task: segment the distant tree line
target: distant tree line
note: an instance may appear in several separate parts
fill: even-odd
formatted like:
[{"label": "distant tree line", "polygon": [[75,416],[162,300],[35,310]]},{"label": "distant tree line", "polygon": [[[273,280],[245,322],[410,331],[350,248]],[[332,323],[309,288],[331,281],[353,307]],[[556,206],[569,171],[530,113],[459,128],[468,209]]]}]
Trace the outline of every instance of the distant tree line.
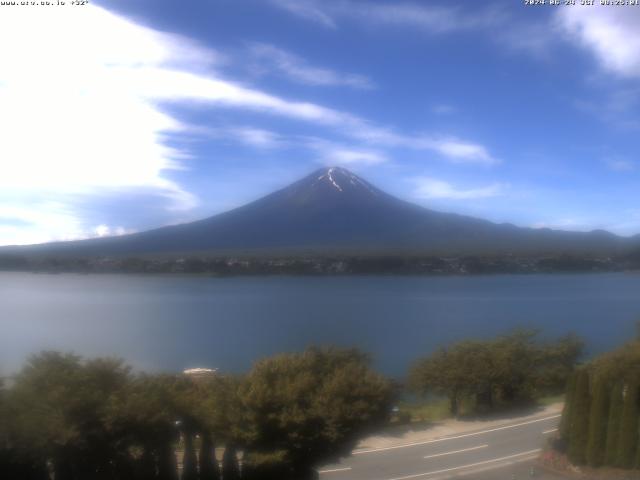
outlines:
[{"label": "distant tree line", "polygon": [[560,441],[556,443],[556,448],[566,452],[571,462],[577,465],[588,465],[594,467],[608,466],[629,469],[640,469],[640,339],[624,346],[616,351],[603,355],[579,369],[572,376],[568,384],[565,407],[560,427]]},{"label": "distant tree line", "polygon": [[217,256],[145,257],[108,258],[104,257],[78,258],[63,256],[28,256],[11,254],[0,254],[0,271],[18,271],[96,273],[181,273],[225,276],[230,275],[310,275],[423,274],[440,275],[463,274],[536,273],[569,272],[597,272],[620,271],[640,268],[640,257],[631,255],[614,257],[587,255],[570,255],[566,254],[517,256],[513,255],[463,255],[445,256],[412,254],[380,255],[315,255],[273,257],[259,256],[221,257]]},{"label": "distant tree line", "polygon": [[410,371],[410,384],[418,393],[440,395],[448,398],[452,415],[458,415],[463,402],[471,404],[474,412],[482,412],[529,403],[541,396],[563,393],[567,382],[583,352],[583,341],[576,336],[571,335],[552,341],[539,341],[535,331],[517,331],[494,339],[462,341],[437,350],[429,356],[416,362]]},{"label": "distant tree line", "polygon": [[[303,353],[282,355],[260,361],[243,377],[190,378],[186,376],[133,374],[121,361],[110,359],[81,360],[78,356],[49,352],[32,357],[21,371],[0,389],[0,478],[27,480],[113,480],[118,479],[197,480],[240,479],[239,451],[243,451],[242,479],[302,480],[316,477],[313,466],[350,453],[361,434],[387,421],[395,392],[390,382],[370,369],[367,357],[356,350],[310,349]],[[215,447],[224,447],[222,465],[215,460]],[[179,476],[178,459],[183,467]]]}]

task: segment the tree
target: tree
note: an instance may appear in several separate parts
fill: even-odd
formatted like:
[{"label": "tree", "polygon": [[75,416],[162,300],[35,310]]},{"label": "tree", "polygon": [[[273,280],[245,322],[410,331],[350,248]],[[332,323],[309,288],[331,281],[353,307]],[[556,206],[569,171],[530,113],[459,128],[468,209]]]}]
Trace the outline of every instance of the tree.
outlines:
[{"label": "tree", "polygon": [[431,356],[416,363],[412,368],[410,374],[410,383],[413,389],[424,395],[431,393],[438,395],[446,396],[449,401],[449,407],[450,413],[454,416],[459,415],[459,404],[462,394],[466,389],[468,385],[466,375],[455,367],[458,359],[454,359],[454,354],[443,348],[435,351]]},{"label": "tree", "polygon": [[579,465],[584,464],[586,460],[586,449],[588,440],[589,422],[589,413],[590,399],[589,374],[586,369],[582,369],[577,373],[576,384],[576,388],[574,393],[573,404],[571,411],[571,425],[570,429],[568,453],[569,458],[574,464]]},{"label": "tree", "polygon": [[624,401],[623,396],[623,382],[617,382],[611,390],[609,412],[607,427],[607,434],[605,452],[605,465],[615,465],[617,456],[623,406]]},{"label": "tree", "polygon": [[246,420],[251,429],[246,438],[252,451],[270,453],[285,451],[287,462],[291,465],[290,478],[304,480],[315,476],[313,466],[320,462],[330,461],[350,453],[362,433],[388,419],[393,398],[393,391],[389,382],[369,368],[367,357],[356,350],[310,349],[300,354],[285,354],[260,361],[253,367],[241,389],[241,400],[247,415]]},{"label": "tree", "polygon": [[239,480],[240,476],[239,468],[237,458],[237,451],[233,443],[226,446],[223,454],[222,467],[222,478],[225,480]]},{"label": "tree", "polygon": [[584,352],[584,342],[581,338],[574,334],[569,334],[553,342],[548,343],[541,346],[538,353],[537,363],[537,372],[536,387],[540,393],[547,394],[556,394],[564,392],[569,378],[573,373],[577,364],[582,357]]},{"label": "tree", "polygon": [[198,480],[197,457],[193,443],[193,437],[191,432],[186,431],[183,435],[183,446],[184,450],[183,459],[183,466],[181,480]]},{"label": "tree", "polygon": [[638,407],[639,389],[638,380],[634,379],[625,386],[624,397],[624,403],[622,411],[621,424],[618,448],[617,465],[623,468],[630,468],[634,466],[635,456],[638,443],[638,433],[639,411]]},{"label": "tree", "polygon": [[568,442],[571,429],[572,413],[572,409],[574,402],[577,374],[573,373],[570,377],[567,384],[564,406],[559,428],[560,438],[567,442]]},{"label": "tree", "polygon": [[110,421],[110,428],[127,438],[128,446],[143,451],[136,463],[136,468],[140,473],[141,478],[156,478],[160,480],[178,480],[177,468],[174,447],[179,438],[179,431],[176,423],[179,419],[175,402],[175,376],[167,375],[147,375],[143,374],[131,379],[125,394],[113,403]]},{"label": "tree", "polygon": [[414,390],[424,395],[431,393],[449,398],[451,414],[458,415],[460,399],[469,398],[475,400],[476,410],[490,410],[496,405],[508,406],[531,401],[540,392],[555,392],[563,389],[582,351],[582,343],[577,337],[569,336],[552,343],[540,343],[536,341],[536,331],[518,330],[491,340],[462,341],[441,349],[415,363],[409,374],[410,384]]},{"label": "tree", "polygon": [[599,467],[604,463],[606,442],[608,414],[609,410],[609,385],[606,379],[600,378],[595,381],[595,386],[593,392],[593,400],[591,404],[589,423],[588,441],[586,458],[589,465],[593,467]]},{"label": "tree", "polygon": [[219,468],[216,460],[214,457],[214,445],[211,434],[208,432],[201,433],[201,445],[199,459],[199,466],[200,480],[220,480]]}]

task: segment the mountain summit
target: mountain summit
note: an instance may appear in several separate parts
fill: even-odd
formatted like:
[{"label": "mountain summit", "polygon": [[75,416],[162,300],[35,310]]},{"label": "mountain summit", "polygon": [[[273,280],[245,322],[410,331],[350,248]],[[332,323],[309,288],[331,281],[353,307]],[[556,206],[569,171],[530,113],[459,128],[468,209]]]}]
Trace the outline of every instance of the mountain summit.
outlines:
[{"label": "mountain summit", "polygon": [[239,208],[196,222],[166,227],[125,236],[56,243],[16,248],[24,252],[64,253],[78,255],[136,255],[158,253],[183,253],[275,252],[282,253],[311,252],[318,253],[338,251],[400,253],[404,252],[429,253],[471,253],[614,252],[631,244],[632,240],[599,231],[586,233],[523,228],[508,224],[498,224],[471,217],[434,211],[393,197],[342,167],[329,167],[318,170],[289,186]]},{"label": "mountain summit", "polygon": [[288,190],[293,194],[301,194],[308,196],[309,202],[335,197],[336,201],[343,202],[358,199],[364,201],[385,195],[383,192],[351,172],[341,167],[331,167],[322,169],[316,171],[307,177],[292,185]]}]

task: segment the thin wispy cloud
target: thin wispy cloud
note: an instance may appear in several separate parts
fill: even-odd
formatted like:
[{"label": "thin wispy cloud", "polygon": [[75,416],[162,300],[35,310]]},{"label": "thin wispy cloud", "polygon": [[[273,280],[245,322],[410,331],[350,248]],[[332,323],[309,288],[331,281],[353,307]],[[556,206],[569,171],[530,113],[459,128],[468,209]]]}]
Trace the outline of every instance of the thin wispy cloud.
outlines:
[{"label": "thin wispy cloud", "polygon": [[357,165],[368,166],[381,164],[389,161],[388,156],[383,152],[369,148],[353,145],[347,145],[313,137],[313,138],[306,137],[299,139],[300,145],[315,152],[318,161],[326,165],[333,166],[353,166]]},{"label": "thin wispy cloud", "polygon": [[371,89],[375,87],[374,83],[368,78],[362,75],[349,73],[341,73],[330,69],[313,66],[300,57],[282,49],[266,44],[252,44],[249,49],[253,57],[260,62],[258,68],[263,72],[275,71],[291,80],[302,84],[314,86],[342,86],[360,89]]},{"label": "thin wispy cloud", "polygon": [[438,104],[431,107],[431,111],[436,114],[441,115],[448,115],[452,114],[457,113],[457,108],[451,105],[447,104]]},{"label": "thin wispy cloud", "polygon": [[454,7],[445,7],[420,3],[406,3],[400,2],[373,4],[352,1],[339,3],[335,9],[336,14],[381,25],[386,25],[417,28],[434,34],[488,27],[495,25],[497,20],[501,18],[500,11],[488,7],[481,13],[470,14],[464,8]]},{"label": "thin wispy cloud", "polygon": [[328,14],[318,5],[314,2],[302,0],[268,0],[274,5],[290,13],[300,17],[320,24],[329,28],[336,28],[336,24],[332,17]]},{"label": "thin wispy cloud", "polygon": [[636,170],[637,166],[635,162],[626,159],[616,158],[605,159],[605,163],[609,169],[615,172],[631,172]]},{"label": "thin wispy cloud", "polygon": [[459,200],[469,200],[496,197],[504,195],[508,185],[500,183],[494,183],[483,187],[463,188],[457,187],[448,182],[442,180],[429,177],[422,177],[411,181],[417,185],[414,191],[414,197],[421,199],[436,199]]},{"label": "thin wispy cloud", "polygon": [[425,148],[431,148],[443,156],[449,159],[454,163],[472,163],[486,165],[494,165],[500,162],[490,154],[485,146],[475,143],[468,142],[454,138],[444,138],[440,139],[425,139]]},{"label": "thin wispy cloud", "polygon": [[256,148],[261,150],[265,149],[268,150],[285,147],[290,145],[290,141],[280,134],[273,131],[252,126],[205,127],[194,126],[190,126],[190,132],[197,136],[209,138],[221,142],[233,142]]},{"label": "thin wispy cloud", "polygon": [[455,8],[409,2],[398,2],[378,3],[361,1],[307,0],[270,0],[273,5],[301,18],[334,29],[338,27],[340,20],[353,20],[371,24],[417,28],[423,31],[436,34],[491,26],[504,17],[500,9],[487,8],[480,14],[471,14],[463,8]]},{"label": "thin wispy cloud", "polygon": [[640,121],[637,114],[638,109],[640,106],[640,88],[617,84],[615,88],[611,89],[611,78],[597,78],[592,88],[596,91],[587,98],[578,99],[573,103],[577,109],[590,115],[594,118],[611,126],[619,130],[640,130]]}]

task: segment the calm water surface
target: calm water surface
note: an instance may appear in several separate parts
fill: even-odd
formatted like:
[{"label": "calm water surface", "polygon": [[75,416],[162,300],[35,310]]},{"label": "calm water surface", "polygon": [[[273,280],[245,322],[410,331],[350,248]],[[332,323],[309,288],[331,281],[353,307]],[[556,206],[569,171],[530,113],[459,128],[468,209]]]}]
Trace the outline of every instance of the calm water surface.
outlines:
[{"label": "calm water surface", "polygon": [[520,326],[541,328],[546,335],[558,335],[573,331],[586,337],[591,353],[608,349],[634,336],[634,322],[640,318],[640,274],[561,275],[515,275],[447,277],[245,277],[218,279],[200,277],[0,273],[0,374],[15,370],[29,354],[45,349],[72,351],[85,355],[121,356],[136,367],[151,370],[177,370],[197,366],[218,367],[227,371],[244,371],[258,358],[278,352],[299,350],[310,344],[333,344],[359,347],[372,354],[376,367],[388,374],[401,376],[414,359],[443,343],[470,337],[487,337]]}]

